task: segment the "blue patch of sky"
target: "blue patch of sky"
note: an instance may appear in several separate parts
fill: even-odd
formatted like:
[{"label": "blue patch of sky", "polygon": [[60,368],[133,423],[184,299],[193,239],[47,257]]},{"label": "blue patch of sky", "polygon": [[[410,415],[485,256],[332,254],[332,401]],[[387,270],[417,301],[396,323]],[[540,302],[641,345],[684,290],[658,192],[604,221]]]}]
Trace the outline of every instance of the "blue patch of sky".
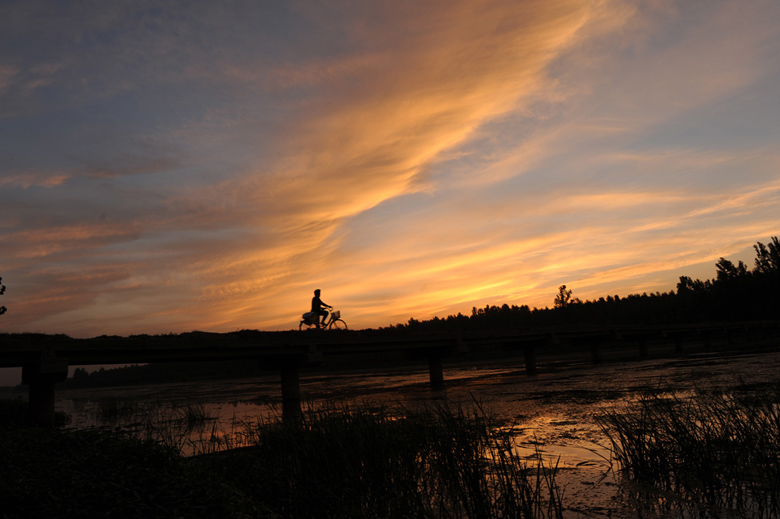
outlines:
[{"label": "blue patch of sky", "polygon": [[777,93],[780,86],[780,77],[771,77],[729,96],[685,112],[646,133],[636,137],[638,142],[651,143],[655,146],[673,148],[683,145],[691,149],[738,150],[753,149],[776,144],[778,135],[778,120],[780,120],[780,103],[766,103]]}]

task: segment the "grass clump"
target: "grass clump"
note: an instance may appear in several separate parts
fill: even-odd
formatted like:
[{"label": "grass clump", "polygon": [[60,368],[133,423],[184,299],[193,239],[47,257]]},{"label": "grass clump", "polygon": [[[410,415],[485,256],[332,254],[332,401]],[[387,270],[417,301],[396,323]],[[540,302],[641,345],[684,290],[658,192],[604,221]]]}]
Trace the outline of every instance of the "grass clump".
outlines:
[{"label": "grass clump", "polygon": [[114,423],[131,418],[138,413],[138,405],[124,399],[116,398],[111,398],[100,402],[95,412],[96,416],[100,421],[108,423]]},{"label": "grass clump", "polygon": [[467,518],[515,517],[519,518],[562,517],[560,497],[554,481],[554,470],[526,466],[513,451],[510,433],[496,425],[479,410],[469,411],[444,406],[421,411],[357,408],[326,408],[307,412],[300,423],[293,424],[277,421],[247,425],[243,435],[253,445],[248,448],[187,458],[180,455],[176,445],[163,446],[159,443],[98,431],[69,432],[0,428],[0,455],[8,467],[0,477],[0,484],[13,499],[2,504],[6,517],[165,517],[402,518],[406,517]]},{"label": "grass clump", "polygon": [[670,392],[647,391],[629,412],[609,411],[598,419],[613,445],[615,459],[629,479],[665,492],[644,501],[658,503],[667,508],[695,509],[698,517],[721,517],[730,513],[758,518],[780,516],[780,386],[776,384],[750,388],[743,386],[728,390],[696,390],[691,396],[683,397]]},{"label": "grass clump", "polygon": [[136,437],[174,447],[181,453],[191,453],[197,450],[198,446],[194,437],[195,433],[202,435],[206,431],[208,422],[216,422],[217,415],[210,414],[205,404],[188,402],[182,405],[174,404],[170,406],[150,406],[135,415],[140,427],[133,433]]},{"label": "grass clump", "polygon": [[92,414],[100,429],[109,428],[126,433],[136,438],[175,447],[185,456],[204,449],[199,443],[203,442],[203,437],[208,431],[210,423],[212,434],[218,417],[204,402],[186,402],[162,401],[143,403],[129,401],[119,398],[111,398],[99,401]]},{"label": "grass clump", "polygon": [[[528,467],[512,450],[510,433],[502,432],[478,408],[471,412],[444,406],[420,411],[377,409],[323,408],[305,413],[300,424],[279,422],[264,425],[246,433],[256,446],[238,458],[229,459],[222,467],[231,474],[242,474],[240,479],[251,482],[250,487],[266,489],[264,503],[284,517],[361,517],[394,518],[413,517],[468,518],[515,517],[521,518],[560,517],[562,508],[553,473],[538,467]],[[246,466],[242,460],[251,457],[252,463]],[[202,462],[208,462],[212,456],[205,456]]]}]

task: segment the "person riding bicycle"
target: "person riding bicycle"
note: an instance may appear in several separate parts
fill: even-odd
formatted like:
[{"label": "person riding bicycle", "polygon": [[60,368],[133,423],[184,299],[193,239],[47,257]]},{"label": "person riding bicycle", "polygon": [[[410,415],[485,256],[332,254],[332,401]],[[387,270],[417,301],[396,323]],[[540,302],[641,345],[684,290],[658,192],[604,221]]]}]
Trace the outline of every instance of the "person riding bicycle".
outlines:
[{"label": "person riding bicycle", "polygon": [[320,298],[321,290],[317,288],[314,292],[314,296],[312,299],[311,308],[311,312],[316,315],[321,316],[321,324],[318,319],[317,327],[325,326],[328,314],[330,313],[323,308],[332,308],[332,306],[325,304]]}]

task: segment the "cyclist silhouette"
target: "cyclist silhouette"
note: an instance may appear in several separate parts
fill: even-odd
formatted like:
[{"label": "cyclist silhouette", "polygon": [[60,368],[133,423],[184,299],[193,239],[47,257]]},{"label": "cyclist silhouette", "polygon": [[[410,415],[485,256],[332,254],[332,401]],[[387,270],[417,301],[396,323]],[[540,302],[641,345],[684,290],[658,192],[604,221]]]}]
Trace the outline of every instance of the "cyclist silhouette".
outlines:
[{"label": "cyclist silhouette", "polygon": [[311,312],[320,316],[321,316],[321,324],[318,319],[318,327],[326,324],[327,317],[330,313],[323,308],[332,308],[332,306],[325,304],[320,298],[321,290],[317,288],[314,292],[314,296],[311,303]]}]

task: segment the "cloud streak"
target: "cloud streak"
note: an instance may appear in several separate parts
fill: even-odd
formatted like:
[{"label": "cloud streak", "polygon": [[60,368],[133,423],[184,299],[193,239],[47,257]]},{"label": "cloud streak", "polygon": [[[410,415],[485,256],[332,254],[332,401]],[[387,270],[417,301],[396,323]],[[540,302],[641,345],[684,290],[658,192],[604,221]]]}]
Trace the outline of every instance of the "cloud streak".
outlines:
[{"label": "cloud streak", "polygon": [[88,9],[82,4],[12,3],[0,39],[0,238],[3,244],[0,271],[7,286],[3,329],[60,332],[83,336],[192,330],[285,329],[295,326],[314,288],[322,288],[325,301],[340,306],[352,326],[375,326],[469,310],[487,304],[550,305],[560,283],[575,287],[578,297],[596,297],[615,290],[670,290],[679,275],[707,276],[701,265],[777,233],[778,163],[776,93],[779,9],[772,2],[742,3],[724,0],[707,7],[668,0],[654,2],[496,1],[486,2],[336,2],[258,3],[238,1],[218,10],[208,3],[115,3]]}]

